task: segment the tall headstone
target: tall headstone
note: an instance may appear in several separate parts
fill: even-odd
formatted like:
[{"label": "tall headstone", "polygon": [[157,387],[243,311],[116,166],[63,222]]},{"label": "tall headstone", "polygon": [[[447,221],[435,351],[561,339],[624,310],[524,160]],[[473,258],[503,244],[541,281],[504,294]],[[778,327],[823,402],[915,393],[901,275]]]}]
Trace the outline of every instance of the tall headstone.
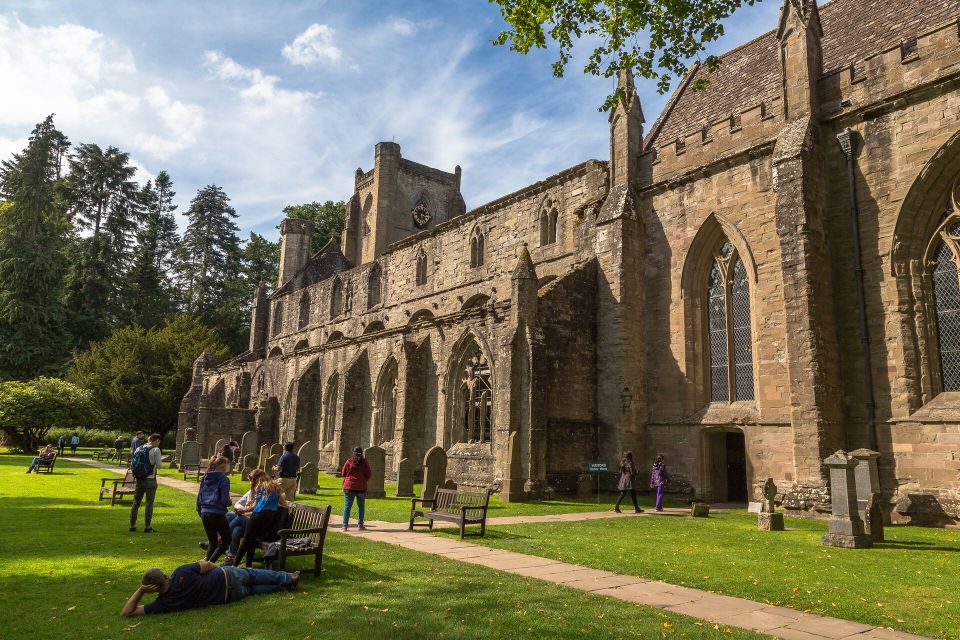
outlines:
[{"label": "tall headstone", "polygon": [[443,486],[446,478],[447,456],[443,448],[439,446],[433,446],[426,454],[424,460],[424,474],[421,499],[433,499],[437,486]]},{"label": "tall headstone", "polygon": [[278,457],[283,454],[284,448],[283,444],[279,443],[276,443],[271,446],[269,450],[271,455],[277,455]]},{"label": "tall headstone", "polygon": [[298,493],[305,494],[316,494],[318,487],[318,470],[315,462],[308,462],[301,467],[298,489]]},{"label": "tall headstone", "polygon": [[301,466],[302,468],[305,464],[312,463],[316,469],[319,462],[319,451],[317,443],[313,441],[306,441],[299,449],[297,454],[300,460]]},{"label": "tall headstone", "polygon": [[180,464],[181,468],[188,466],[197,466],[200,462],[200,456],[199,443],[193,439],[189,441],[185,441],[181,444],[180,457]]},{"label": "tall headstone", "polygon": [[859,515],[855,481],[855,470],[859,461],[841,450],[823,460],[830,473],[830,485],[832,512],[828,525],[828,531],[820,538],[823,545],[847,548],[866,548],[872,546],[872,540],[865,534],[863,521]]},{"label": "tall headstone", "polygon": [[500,498],[507,502],[514,502],[526,500],[527,495],[524,491],[524,479],[522,476],[522,461],[521,442],[519,438],[519,432],[515,431],[510,434],[508,441],[508,457],[505,477]]},{"label": "tall headstone", "polygon": [[269,475],[273,476],[273,467],[278,463],[279,457],[276,453],[268,457],[265,462],[265,466],[263,468]]},{"label": "tall headstone", "polygon": [[373,446],[368,448],[364,451],[364,455],[371,469],[371,476],[368,482],[368,486],[366,496],[369,498],[385,498],[384,484],[385,466],[385,450],[378,446]]},{"label": "tall headstone", "polygon": [[873,494],[878,494],[873,503],[880,508],[880,486],[878,464],[879,452],[864,448],[850,452],[850,456],[856,459],[858,464],[855,470],[855,477],[858,508],[862,518],[867,519],[866,510],[868,501]]},{"label": "tall headstone", "polygon": [[242,457],[241,477],[243,481],[249,480],[249,476],[252,471],[257,468],[258,458],[257,454],[248,454]]},{"label": "tall headstone", "polygon": [[270,445],[265,444],[260,447],[257,466],[262,469],[266,469],[266,461],[270,454]]},{"label": "tall headstone", "polygon": [[874,543],[885,541],[884,526],[884,515],[880,505],[880,493],[875,493],[870,495],[867,501],[867,505],[864,511],[864,515],[865,531]]},{"label": "tall headstone", "polygon": [[256,431],[246,431],[241,437],[241,443],[240,452],[241,458],[245,458],[248,454],[256,454],[258,441]]},{"label": "tall headstone", "polygon": [[413,461],[408,458],[404,458],[400,460],[398,467],[396,496],[401,497],[414,496],[414,476]]},{"label": "tall headstone", "polygon": [[212,451],[210,453],[210,457],[215,455],[219,455],[220,451],[221,451],[223,446],[228,442],[226,439],[220,438],[222,439],[217,440]]}]

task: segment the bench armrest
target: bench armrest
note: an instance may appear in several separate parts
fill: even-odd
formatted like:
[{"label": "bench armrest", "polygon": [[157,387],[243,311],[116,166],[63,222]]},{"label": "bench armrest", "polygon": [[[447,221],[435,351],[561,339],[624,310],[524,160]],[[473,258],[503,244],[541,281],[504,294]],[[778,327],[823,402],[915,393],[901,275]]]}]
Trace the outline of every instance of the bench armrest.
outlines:
[{"label": "bench armrest", "polygon": [[421,499],[415,498],[411,500],[411,510],[415,510],[417,502],[425,505],[431,505],[431,506],[435,503],[435,499]]},{"label": "bench armrest", "polygon": [[108,478],[101,478],[101,488],[104,488],[106,483],[109,482],[115,482],[116,480],[116,476]]}]

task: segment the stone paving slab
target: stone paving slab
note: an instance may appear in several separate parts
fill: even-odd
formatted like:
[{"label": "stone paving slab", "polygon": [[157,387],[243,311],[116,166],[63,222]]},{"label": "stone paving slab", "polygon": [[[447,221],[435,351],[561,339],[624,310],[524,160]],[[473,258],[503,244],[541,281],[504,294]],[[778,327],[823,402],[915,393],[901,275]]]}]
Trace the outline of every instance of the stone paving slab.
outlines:
[{"label": "stone paving slab", "polygon": [[[467,541],[453,540],[407,530],[405,524],[370,521],[368,532],[359,532],[355,528],[344,534],[340,532],[340,514],[331,514],[331,530],[342,535],[355,535],[379,542],[507,572],[513,574],[553,582],[565,586],[647,606],[664,609],[716,623],[767,634],[786,640],[929,640],[922,637],[851,621],[809,614],[790,609],[633,576],[627,576],[534,556],[484,547]],[[650,511],[640,514],[600,511],[540,516],[513,516],[488,519],[487,525],[522,524],[540,522],[571,522],[616,517],[637,517],[662,515]],[[195,494],[197,483],[159,476],[158,484]],[[122,474],[126,469],[82,458],[67,457],[71,461]],[[687,509],[665,509],[664,515],[686,515]]]}]

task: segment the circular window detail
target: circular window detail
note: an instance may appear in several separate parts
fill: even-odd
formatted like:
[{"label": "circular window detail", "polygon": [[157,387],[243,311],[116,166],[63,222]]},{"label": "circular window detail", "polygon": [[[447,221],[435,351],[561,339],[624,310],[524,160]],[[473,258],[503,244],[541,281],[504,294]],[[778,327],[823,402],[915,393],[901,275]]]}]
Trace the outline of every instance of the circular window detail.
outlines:
[{"label": "circular window detail", "polygon": [[412,211],[412,218],[414,223],[417,227],[422,229],[428,225],[432,218],[432,217],[424,202],[421,201],[416,204]]}]

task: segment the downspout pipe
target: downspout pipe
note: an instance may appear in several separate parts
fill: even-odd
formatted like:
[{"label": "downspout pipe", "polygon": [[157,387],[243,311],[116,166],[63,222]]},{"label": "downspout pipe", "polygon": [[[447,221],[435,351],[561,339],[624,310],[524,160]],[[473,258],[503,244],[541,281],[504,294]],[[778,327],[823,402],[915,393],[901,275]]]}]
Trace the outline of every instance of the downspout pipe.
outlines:
[{"label": "downspout pipe", "polygon": [[858,206],[856,194],[855,160],[858,138],[856,133],[847,127],[836,136],[845,157],[848,175],[850,219],[855,265],[855,281],[864,376],[864,391],[866,402],[868,446],[873,450],[877,450],[876,422],[876,408],[872,375],[871,350],[866,310],[864,276],[861,251]]}]

